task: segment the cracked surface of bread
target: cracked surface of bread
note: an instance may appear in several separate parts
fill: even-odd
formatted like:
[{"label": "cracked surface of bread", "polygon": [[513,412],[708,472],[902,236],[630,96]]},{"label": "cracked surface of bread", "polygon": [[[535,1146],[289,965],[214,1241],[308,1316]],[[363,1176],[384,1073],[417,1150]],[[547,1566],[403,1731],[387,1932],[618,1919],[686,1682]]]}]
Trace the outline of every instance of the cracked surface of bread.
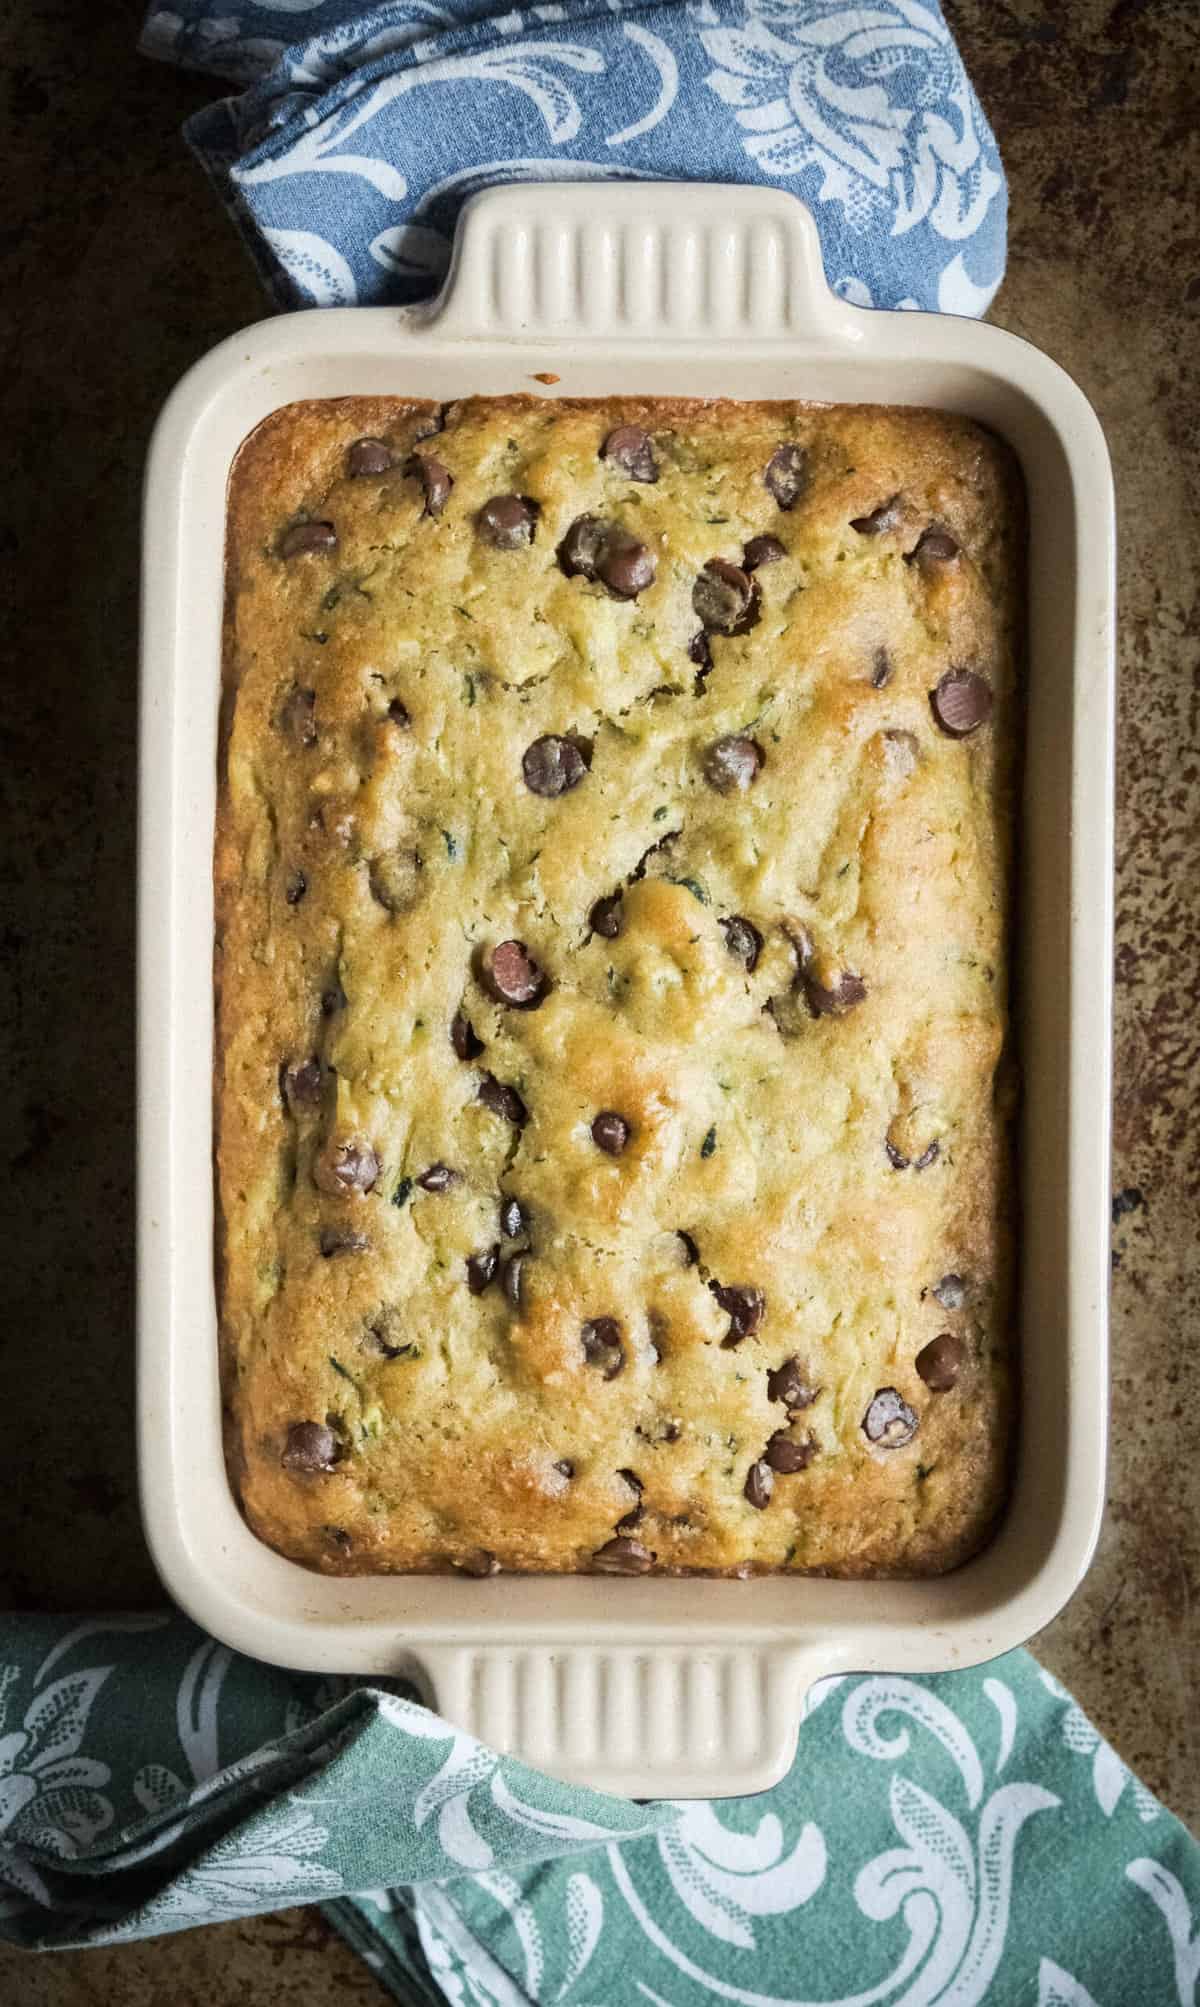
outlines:
[{"label": "cracked surface of bread", "polygon": [[[472,399],[450,407],[358,397],[296,404],[270,416],[240,449],[229,490],[224,720],[216,851],[218,1290],[229,1469],[251,1527],[281,1552],[325,1572],[643,1569],[922,1575],[957,1565],[985,1540],[1003,1503],[1012,1426],[1012,1164],[1007,949],[1023,620],[1023,496],[1009,450],[970,421],[918,409],[654,400]],[[632,598],[558,561],[561,541],[583,514],[620,527],[655,563]],[[701,640],[695,582],[715,557],[748,579],[752,625]],[[485,540],[478,513],[496,495],[526,500],[532,536],[506,548]],[[548,737],[577,778],[557,795],[532,791],[522,756]],[[645,432],[657,479],[637,478],[600,447],[618,425]],[[515,941],[534,965],[532,1002],[504,1002],[514,971],[491,955]],[[710,748],[727,738],[755,749],[731,786]],[[629,1137],[613,1154],[591,1131],[602,1110],[624,1117]],[[798,493],[763,478],[783,442]],[[783,546],[746,574],[742,554],[756,536]],[[956,709],[938,686],[962,667],[974,677]],[[451,476],[440,500],[414,449]]]}]

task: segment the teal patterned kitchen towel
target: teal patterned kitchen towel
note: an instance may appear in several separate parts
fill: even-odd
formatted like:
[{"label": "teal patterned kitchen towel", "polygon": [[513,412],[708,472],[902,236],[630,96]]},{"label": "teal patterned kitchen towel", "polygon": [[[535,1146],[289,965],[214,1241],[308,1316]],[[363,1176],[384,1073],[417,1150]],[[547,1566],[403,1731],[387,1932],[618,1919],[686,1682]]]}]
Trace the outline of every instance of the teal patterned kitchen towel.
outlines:
[{"label": "teal patterned kitchen towel", "polygon": [[7,1615],[0,1652],[0,1932],[15,1944],[44,1949],[118,1942],[318,1901],[398,2000],[417,2007],[694,2007],[718,2001],[773,2007],[1194,2007],[1200,1973],[1200,1849],[1109,1748],[1067,1693],[1024,1652],[942,1677],[851,1676],[823,1681],[809,1697],[794,1767],[772,1792],[745,1799],[635,1805],[558,1784],[473,1742],[394,1687],[296,1676],[238,1657],[175,1614],[73,1619]]}]

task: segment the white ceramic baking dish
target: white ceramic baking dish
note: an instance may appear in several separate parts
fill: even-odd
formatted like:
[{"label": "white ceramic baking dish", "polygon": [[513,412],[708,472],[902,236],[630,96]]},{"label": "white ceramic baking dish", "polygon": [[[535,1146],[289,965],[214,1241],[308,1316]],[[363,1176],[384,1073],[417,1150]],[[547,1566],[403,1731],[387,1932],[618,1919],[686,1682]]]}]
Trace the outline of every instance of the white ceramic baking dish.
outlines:
[{"label": "white ceramic baking dish", "polygon": [[[1108,458],[1096,416],[1074,383],[1042,353],[999,329],[951,317],[860,311],[827,289],[813,219],[790,195],[758,190],[654,184],[514,187],[479,196],[463,214],[447,288],[429,310],[322,310],[268,320],[221,344],[173,392],[154,434],[146,485],[141,740],[139,1115],[139,1414],[142,1503],[148,1539],[166,1588],[197,1621],[240,1651],[297,1668],[414,1676],[449,1721],[562,1777],[637,1796],[741,1793],[771,1785],[791,1761],[805,1688],[818,1676],[844,1670],[932,1671],[977,1662],[1025,1640],[1060,1610],[1088,1567],[1102,1510],[1106,1421],[1114,683],[1114,514]],[[1018,450],[1031,506],[1028,733],[1015,982],[1024,1096],[1020,1151],[1022,1408],[1014,1494],[997,1538],[975,1561],[941,1580],[907,1582],[426,1576],[336,1580],[311,1574],[260,1544],[239,1516],[223,1466],[213,1277],[211,888],[226,478],[238,444],[269,411],[294,400],[351,393],[599,395],[626,392],[876,401],[943,407],[988,422]]]}]

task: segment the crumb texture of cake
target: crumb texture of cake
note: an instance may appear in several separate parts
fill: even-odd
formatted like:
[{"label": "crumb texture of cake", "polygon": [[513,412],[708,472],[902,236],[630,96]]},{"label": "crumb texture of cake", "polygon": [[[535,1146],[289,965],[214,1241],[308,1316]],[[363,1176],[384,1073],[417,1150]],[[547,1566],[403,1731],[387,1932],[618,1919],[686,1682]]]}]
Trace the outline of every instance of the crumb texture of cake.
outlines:
[{"label": "crumb texture of cake", "polygon": [[937,412],[869,406],[535,397],[432,404],[377,397],[311,401],[276,411],[241,447],[230,480],[223,722],[216,855],[218,1289],[229,1468],[250,1526],[281,1553],[330,1574],[420,1570],[928,1574],[954,1567],[984,1542],[1003,1504],[1012,1430],[1012,1100],[1007,1004],[1011,853],[1022,709],[1024,510],[1014,457],[981,426]]}]

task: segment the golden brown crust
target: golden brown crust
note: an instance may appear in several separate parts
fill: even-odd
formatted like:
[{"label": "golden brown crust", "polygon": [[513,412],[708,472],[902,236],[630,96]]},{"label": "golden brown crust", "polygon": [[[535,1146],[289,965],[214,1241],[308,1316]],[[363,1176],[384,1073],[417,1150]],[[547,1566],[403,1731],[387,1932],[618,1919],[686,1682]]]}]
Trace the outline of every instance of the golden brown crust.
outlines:
[{"label": "golden brown crust", "polygon": [[[1010,1421],[1011,1156],[997,1073],[1006,1036],[1006,930],[1018,723],[1023,531],[1019,478],[1007,449],[975,424],[927,411],[790,404],[482,399],[453,406],[426,445],[455,484],[437,515],[408,463],[436,408],[382,397],[304,403],[273,414],[240,449],[228,498],[227,711],[216,847],[221,1335],[231,1469],[251,1526],[282,1553],[336,1574],[470,1565],[577,1571],[621,1530],[662,1568],[923,1574],[954,1567],[984,1540],[1003,1500]],[[689,658],[698,571],[768,534],[786,554],[756,571],[760,618],[744,635],[710,635],[711,669]],[[658,559],[654,582],[626,601],[558,565],[556,546],[581,513],[620,522]],[[551,982],[535,1009],[510,1008],[488,994],[485,957],[506,939],[524,942]],[[576,736],[591,761],[578,785],[552,799],[529,791],[521,755],[541,735]],[[930,694],[953,665],[985,677],[994,708],[967,737],[940,730]],[[533,543],[505,551],[480,539],[477,512],[496,493],[538,505]],[[746,791],[720,792],[705,777],[706,751],[723,735],[751,735],[764,763]],[[618,423],[649,430],[660,478],[636,482],[597,450]],[[779,1430],[815,1451],[756,1509],[754,1468]],[[883,1388],[894,1388],[919,1425],[902,1447],[868,1442],[863,1417]],[[496,1279],[474,1294],[465,1264],[495,1246],[526,1251],[516,1307]],[[803,493],[785,510],[762,476],[781,440],[804,448]],[[960,1341],[957,1385],[933,1392],[915,1356],[943,1330]],[[790,1420],[767,1375],[795,1354],[818,1394]],[[477,1098],[483,1072],[518,1088],[529,1117],[520,1130]],[[347,450],[364,435],[389,442],[391,468],[351,478]],[[332,523],[336,549],[279,554],[297,521]],[[739,914],[763,937],[753,971],[733,953],[721,921]],[[620,1155],[598,1148],[590,1124],[606,1108],[631,1125]],[[594,901],[623,890],[619,937],[588,931]],[[449,1035],[461,1007],[486,1049],[463,1061]],[[498,1206],[513,1195],[528,1209],[528,1234],[505,1239]],[[912,554],[931,523],[951,531],[959,555]],[[761,1291],[761,1322],[731,1345],[752,1312],[711,1285]],[[584,1324],[619,1320],[621,1372],[602,1331],[585,1357]],[[338,1145],[356,1148],[360,1190],[346,1189]],[[416,1181],[439,1162],[459,1174],[442,1192]],[[296,1469],[316,1442],[335,1456],[330,1470]]]}]

